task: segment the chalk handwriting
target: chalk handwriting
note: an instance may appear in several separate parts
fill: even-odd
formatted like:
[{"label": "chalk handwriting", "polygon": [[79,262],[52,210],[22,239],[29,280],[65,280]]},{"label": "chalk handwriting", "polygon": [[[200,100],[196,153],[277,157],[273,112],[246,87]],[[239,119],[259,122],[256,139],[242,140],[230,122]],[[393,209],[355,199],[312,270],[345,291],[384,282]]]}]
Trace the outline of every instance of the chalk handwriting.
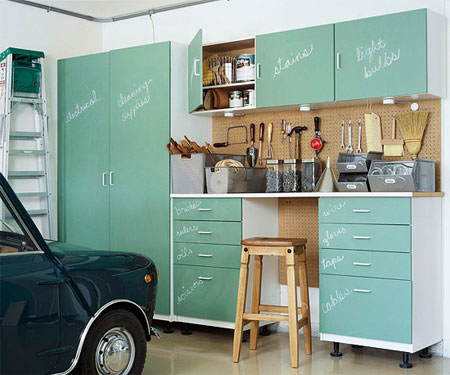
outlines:
[{"label": "chalk handwriting", "polygon": [[177,255],[177,260],[180,260],[185,258],[189,256],[193,253],[192,249],[190,248],[183,247]]},{"label": "chalk handwriting", "polygon": [[182,290],[180,294],[177,295],[177,304],[181,304],[180,303],[185,301],[199,286],[203,285],[203,280],[195,280],[192,285],[187,287],[183,286],[182,285]]},{"label": "chalk handwriting", "polygon": [[326,246],[330,246],[330,241],[340,236],[345,234],[347,230],[343,227],[340,228],[335,231],[329,232],[327,229],[326,233],[326,237],[322,239],[322,241]]},{"label": "chalk handwriting", "polygon": [[288,69],[292,66],[300,62],[304,59],[308,57],[312,54],[314,48],[312,42],[309,49],[309,50],[306,48],[294,55],[294,51],[293,53],[292,51],[289,58],[285,58],[279,57],[274,67],[274,73],[273,78],[277,77],[279,75],[284,71]]},{"label": "chalk handwriting", "polygon": [[124,108],[124,111],[122,113],[122,121],[133,120],[136,116],[137,112],[150,102],[151,97],[150,94],[150,86],[152,82],[152,78],[144,81],[139,84],[134,86],[133,90],[127,94],[120,93],[117,102],[118,108]]},{"label": "chalk handwriting", "polygon": [[101,99],[97,97],[97,94],[95,90],[92,90],[90,99],[84,100],[83,99],[82,103],[77,103],[73,111],[69,111],[66,116],[66,124],[77,118],[85,111],[92,107],[101,100]]},{"label": "chalk handwriting", "polygon": [[201,206],[202,202],[200,201],[196,201],[194,202],[188,201],[188,204],[184,207],[179,207],[181,208],[175,207],[175,209],[177,216],[181,216],[180,215],[189,213],[191,211],[196,210]]},{"label": "chalk handwriting", "polygon": [[394,50],[386,50],[387,44],[382,38],[378,38],[378,40],[372,40],[365,46],[356,47],[356,58],[358,63],[363,63],[363,71],[365,80],[366,79],[370,78],[375,74],[382,70],[387,68],[400,59],[400,49]]},{"label": "chalk handwriting", "polygon": [[179,231],[176,232],[176,235],[179,237],[181,237],[192,232],[197,232],[199,228],[198,226],[194,225],[187,225],[189,226],[183,225],[183,228]]},{"label": "chalk handwriting", "polygon": [[339,211],[346,206],[346,202],[345,201],[335,205],[330,205],[329,208],[324,210],[322,214],[326,217],[330,216],[330,214],[334,213]]},{"label": "chalk handwriting", "polygon": [[321,263],[323,268],[323,270],[325,270],[330,267],[334,267],[332,268],[336,269],[336,264],[341,262],[344,260],[345,256],[339,256],[338,254],[338,256],[331,258],[331,260],[326,259],[322,259]]},{"label": "chalk handwriting", "polygon": [[330,294],[328,303],[327,301],[321,304],[321,308],[323,313],[326,314],[339,304],[343,302],[346,298],[348,296],[353,292],[347,288],[344,289],[346,290],[340,291],[336,290],[334,294]]}]

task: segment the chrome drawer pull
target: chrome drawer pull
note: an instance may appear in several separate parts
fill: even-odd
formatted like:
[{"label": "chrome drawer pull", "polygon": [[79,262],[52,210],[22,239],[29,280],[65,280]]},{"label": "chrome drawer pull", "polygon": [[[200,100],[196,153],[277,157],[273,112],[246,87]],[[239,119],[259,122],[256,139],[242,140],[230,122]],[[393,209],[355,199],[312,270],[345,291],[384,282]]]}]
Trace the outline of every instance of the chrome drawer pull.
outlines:
[{"label": "chrome drawer pull", "polygon": [[214,279],[211,277],[203,277],[199,276],[198,279],[199,280],[210,281]]},{"label": "chrome drawer pull", "polygon": [[353,265],[358,266],[371,266],[371,263],[365,263],[357,262],[353,262]]},{"label": "chrome drawer pull", "polygon": [[198,254],[198,257],[210,258],[214,256],[211,254]]},{"label": "chrome drawer pull", "polygon": [[372,238],[368,236],[353,236],[353,240],[354,239],[370,240]]},{"label": "chrome drawer pull", "polygon": [[199,208],[196,210],[201,211],[212,211],[212,208]]},{"label": "chrome drawer pull", "polygon": [[199,231],[196,233],[201,234],[208,234],[208,235],[213,233],[209,231]]},{"label": "chrome drawer pull", "polygon": [[372,291],[373,290],[361,289],[353,289],[354,292],[363,293],[371,293]]},{"label": "chrome drawer pull", "polygon": [[372,210],[362,209],[353,209],[353,212],[356,213],[370,213],[371,211]]}]

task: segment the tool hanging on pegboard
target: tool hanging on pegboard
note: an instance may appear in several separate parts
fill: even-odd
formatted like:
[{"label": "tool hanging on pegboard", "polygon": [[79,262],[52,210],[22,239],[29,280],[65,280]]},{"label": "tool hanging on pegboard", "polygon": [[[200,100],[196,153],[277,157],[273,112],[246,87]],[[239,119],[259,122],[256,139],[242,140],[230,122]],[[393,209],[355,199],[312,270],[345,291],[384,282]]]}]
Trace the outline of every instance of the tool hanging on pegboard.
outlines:
[{"label": "tool hanging on pegboard", "polygon": [[315,118],[314,116],[315,132],[315,137],[311,140],[310,144],[311,148],[315,151],[316,156],[318,156],[323,147],[325,142],[321,137],[321,132],[319,126],[320,118],[316,116]]}]

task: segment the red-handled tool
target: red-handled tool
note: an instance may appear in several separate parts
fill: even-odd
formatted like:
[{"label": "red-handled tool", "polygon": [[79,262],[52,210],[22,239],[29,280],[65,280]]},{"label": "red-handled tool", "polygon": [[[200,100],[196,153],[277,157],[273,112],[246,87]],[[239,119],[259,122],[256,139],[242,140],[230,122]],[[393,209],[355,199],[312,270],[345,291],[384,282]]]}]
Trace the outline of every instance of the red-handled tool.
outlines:
[{"label": "red-handled tool", "polygon": [[[263,146],[264,128],[265,127],[264,123],[260,123],[259,130],[259,152],[261,156],[264,154],[263,153]],[[259,160],[259,164],[261,167],[262,163],[262,156],[261,158],[260,156]]]},{"label": "red-handled tool", "polygon": [[311,148],[315,151],[316,155],[317,157],[318,155],[322,149],[325,142],[323,141],[321,137],[321,133],[319,127],[319,122],[320,120],[318,116],[314,117],[315,131],[315,137],[311,140],[310,144]]}]

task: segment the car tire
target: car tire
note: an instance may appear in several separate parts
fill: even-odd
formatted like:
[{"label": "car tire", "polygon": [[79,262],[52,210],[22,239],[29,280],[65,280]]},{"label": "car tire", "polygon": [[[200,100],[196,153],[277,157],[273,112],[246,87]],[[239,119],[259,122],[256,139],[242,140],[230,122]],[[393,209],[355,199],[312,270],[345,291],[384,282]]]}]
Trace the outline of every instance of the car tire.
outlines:
[{"label": "car tire", "polygon": [[106,374],[117,375],[141,375],[144,366],[147,350],[147,346],[145,333],[141,324],[134,314],[126,310],[118,309],[107,312],[96,321],[90,329],[85,341],[77,367],[75,372],[85,375],[102,375]]}]

